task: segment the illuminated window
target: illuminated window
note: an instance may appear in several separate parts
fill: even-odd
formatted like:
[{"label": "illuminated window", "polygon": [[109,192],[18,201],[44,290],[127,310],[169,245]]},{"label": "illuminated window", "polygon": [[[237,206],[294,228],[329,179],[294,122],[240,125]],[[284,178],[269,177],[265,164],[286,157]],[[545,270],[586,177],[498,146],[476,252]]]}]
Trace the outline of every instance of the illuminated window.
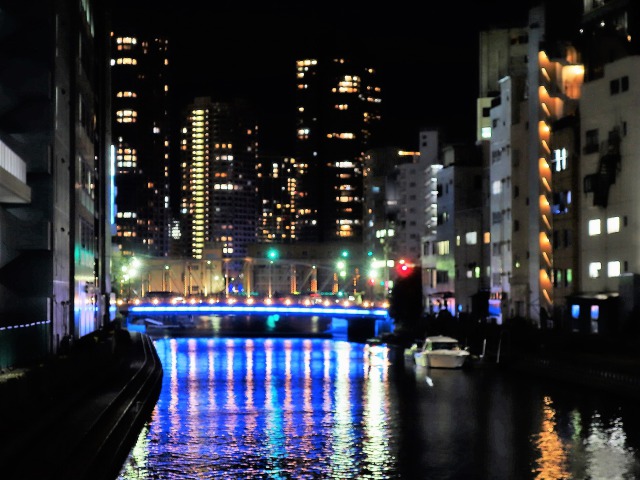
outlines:
[{"label": "illuminated window", "polygon": [[564,148],[554,150],[554,157],[552,163],[556,172],[559,172],[567,169],[567,150]]},{"label": "illuminated window", "polygon": [[117,120],[118,123],[134,123],[136,122],[137,112],[132,110],[120,110],[116,112]]},{"label": "illuminated window", "polygon": [[450,251],[449,242],[450,241],[440,241],[436,243],[437,254],[440,255],[448,255]]},{"label": "illuminated window", "polygon": [[502,184],[500,180],[495,180],[497,181],[492,182],[492,194],[500,194],[502,191]]},{"label": "illuminated window", "polygon": [[608,277],[619,277],[621,272],[621,266],[620,261],[612,261],[607,263],[607,273]]},{"label": "illuminated window", "polygon": [[598,278],[600,275],[600,271],[602,267],[602,266],[600,262],[591,262],[589,265],[588,270],[589,274],[589,278]]},{"label": "illuminated window", "polygon": [[588,232],[589,236],[593,236],[598,235],[601,233],[601,221],[598,219],[593,219],[588,222]]},{"label": "illuminated window", "polygon": [[137,60],[133,58],[124,57],[126,58],[119,58],[116,60],[116,64],[121,65],[137,65]]},{"label": "illuminated window", "polygon": [[574,304],[572,304],[571,307],[571,314],[572,318],[577,319],[579,318],[580,314],[580,305]]},{"label": "illuminated window", "polygon": [[481,132],[481,136],[482,138],[487,139],[491,138],[491,134],[492,132],[491,127],[482,127]]},{"label": "illuminated window", "polygon": [[465,240],[466,244],[470,245],[474,245],[477,244],[477,232],[473,231],[475,232],[467,232],[465,236]]},{"label": "illuminated window", "polygon": [[607,232],[610,233],[615,233],[620,231],[620,217],[611,217],[607,219]]},{"label": "illuminated window", "polygon": [[599,311],[599,306],[597,305],[592,305],[590,310],[591,322],[591,333],[597,334],[599,331],[598,325]]}]

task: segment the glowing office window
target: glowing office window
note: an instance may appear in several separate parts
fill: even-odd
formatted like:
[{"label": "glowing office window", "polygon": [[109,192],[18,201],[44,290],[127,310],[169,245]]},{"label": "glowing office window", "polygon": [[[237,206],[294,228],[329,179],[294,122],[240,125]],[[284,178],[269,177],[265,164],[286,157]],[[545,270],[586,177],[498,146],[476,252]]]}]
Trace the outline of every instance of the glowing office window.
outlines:
[{"label": "glowing office window", "polygon": [[589,274],[589,278],[598,278],[600,275],[600,271],[602,267],[602,266],[600,262],[591,262],[589,265],[588,270]]},{"label": "glowing office window", "polygon": [[620,261],[612,261],[607,263],[607,273],[608,277],[619,277],[621,272],[621,265]]},{"label": "glowing office window", "polygon": [[607,219],[607,233],[616,233],[620,231],[620,217],[611,217]]},{"label": "glowing office window", "polygon": [[598,235],[601,233],[601,223],[600,219],[592,219],[594,220],[589,220],[588,225],[588,232],[589,236],[593,236]]}]

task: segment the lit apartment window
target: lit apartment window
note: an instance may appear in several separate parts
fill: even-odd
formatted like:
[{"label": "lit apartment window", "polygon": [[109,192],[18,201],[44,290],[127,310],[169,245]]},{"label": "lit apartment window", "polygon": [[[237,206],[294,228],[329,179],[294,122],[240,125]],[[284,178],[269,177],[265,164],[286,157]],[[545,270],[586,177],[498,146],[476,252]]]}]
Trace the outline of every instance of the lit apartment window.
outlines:
[{"label": "lit apartment window", "polygon": [[610,261],[612,262],[608,262],[607,269],[607,276],[610,277],[619,277],[621,272],[621,265],[620,261]]},{"label": "lit apartment window", "polygon": [[132,110],[121,110],[116,112],[117,118],[117,122],[120,123],[134,123],[136,122],[137,112]]},{"label": "lit apartment window", "polygon": [[436,245],[438,255],[448,255],[450,251],[449,246],[449,241],[438,241]]},{"label": "lit apartment window", "polygon": [[598,235],[601,233],[601,223],[599,219],[593,219],[588,222],[588,232],[589,236],[593,236]]},{"label": "lit apartment window", "polygon": [[500,194],[502,190],[502,184],[500,180],[495,180],[497,181],[492,182],[492,194]]},{"label": "lit apartment window", "polygon": [[482,127],[481,132],[481,137],[485,139],[487,139],[491,138],[491,127]]},{"label": "lit apartment window", "polygon": [[611,217],[607,219],[607,233],[615,233],[620,231],[620,217]]},{"label": "lit apartment window", "polygon": [[477,244],[477,232],[473,231],[475,232],[467,232],[465,236],[465,240],[466,244],[470,245],[474,245]]},{"label": "lit apartment window", "polygon": [[588,270],[589,274],[589,278],[598,278],[600,275],[600,271],[602,267],[602,266],[600,262],[591,262],[589,265]]}]

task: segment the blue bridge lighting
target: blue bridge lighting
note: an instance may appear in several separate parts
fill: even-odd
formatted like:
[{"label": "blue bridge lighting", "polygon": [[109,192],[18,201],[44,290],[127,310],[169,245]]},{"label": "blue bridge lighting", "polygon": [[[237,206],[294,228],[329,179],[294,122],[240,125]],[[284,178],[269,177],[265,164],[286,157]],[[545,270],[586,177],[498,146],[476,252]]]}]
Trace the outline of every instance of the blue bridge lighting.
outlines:
[{"label": "blue bridge lighting", "polygon": [[388,309],[380,308],[364,308],[356,306],[282,305],[271,304],[273,305],[260,304],[244,305],[217,303],[213,304],[182,304],[178,305],[164,304],[142,304],[128,306],[129,314],[162,315],[172,314],[195,315],[227,314],[294,315],[307,315],[353,317],[365,317],[388,318]]}]

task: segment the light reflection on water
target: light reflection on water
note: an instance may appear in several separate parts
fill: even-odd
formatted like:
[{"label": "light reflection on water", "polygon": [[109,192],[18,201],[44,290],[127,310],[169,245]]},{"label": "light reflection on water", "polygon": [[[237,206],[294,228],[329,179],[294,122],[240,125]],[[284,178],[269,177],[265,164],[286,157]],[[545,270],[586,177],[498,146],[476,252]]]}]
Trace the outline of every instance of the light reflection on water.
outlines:
[{"label": "light reflection on water", "polygon": [[388,439],[387,424],[397,423],[389,409],[386,376],[387,363],[374,366],[365,358],[366,349],[360,344],[322,339],[249,339],[197,338],[197,339],[156,339],[156,347],[165,371],[163,389],[149,425],[142,432],[119,478],[355,478],[368,471],[366,478],[387,478],[395,447]]},{"label": "light reflection on water", "polygon": [[616,397],[523,379],[492,369],[458,371],[426,369],[404,364],[385,347],[319,338],[164,338],[154,341],[164,369],[163,388],[150,422],[144,427],[118,479],[197,479],[220,478],[265,479],[417,479],[629,479],[640,478],[639,461],[640,439],[628,432],[640,431],[637,415]]}]

